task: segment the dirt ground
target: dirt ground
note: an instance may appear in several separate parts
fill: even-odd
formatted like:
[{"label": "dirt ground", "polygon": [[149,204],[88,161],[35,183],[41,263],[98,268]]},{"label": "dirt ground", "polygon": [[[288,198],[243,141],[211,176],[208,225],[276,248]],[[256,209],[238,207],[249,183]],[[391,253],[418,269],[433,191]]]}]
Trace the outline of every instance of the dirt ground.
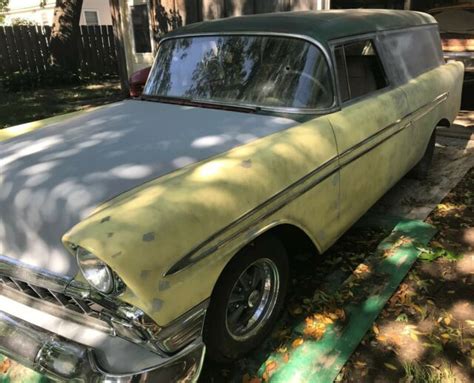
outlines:
[{"label": "dirt ground", "polygon": [[429,245],[431,250],[423,254],[384,309],[369,333],[365,337],[340,374],[336,382],[470,382],[474,381],[474,171],[472,168],[464,179],[456,186],[428,217],[427,222],[436,226],[440,230]]}]

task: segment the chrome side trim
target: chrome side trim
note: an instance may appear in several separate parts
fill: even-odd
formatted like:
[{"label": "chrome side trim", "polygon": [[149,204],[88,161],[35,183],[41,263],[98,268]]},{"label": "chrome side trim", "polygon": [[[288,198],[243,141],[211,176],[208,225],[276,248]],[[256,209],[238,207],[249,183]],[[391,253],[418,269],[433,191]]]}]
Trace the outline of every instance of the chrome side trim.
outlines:
[{"label": "chrome side trim", "polygon": [[[58,292],[64,292],[67,287],[71,282],[73,278],[68,278],[61,275],[55,274],[42,269],[31,266],[17,260],[4,256],[0,254],[0,275],[4,275],[10,277],[24,281],[24,282],[33,284]],[[83,285],[81,286],[84,290],[84,294],[90,290],[90,287]]]},{"label": "chrome side trim", "polygon": [[[392,123],[334,157],[330,159],[303,177],[291,184],[239,218],[212,235],[188,253],[172,266],[164,273],[164,277],[175,274],[189,267],[210,255],[240,235],[251,230],[256,223],[267,218],[295,199],[308,191],[349,164],[372,150],[408,127],[414,122],[427,114],[448,98],[449,92],[445,92],[434,99],[396,121]],[[244,227],[222,239],[212,246],[211,243],[246,220],[250,221]],[[370,142],[393,129],[395,130],[375,143],[361,152],[351,156],[350,155]],[[269,210],[254,218],[254,216],[274,203],[274,205]],[[337,163],[337,167],[327,171],[329,167]],[[299,190],[294,191],[294,189],[302,186]]]},{"label": "chrome side trim", "polygon": [[[293,38],[306,41],[317,47],[322,53],[326,61],[331,76],[333,91],[333,102],[331,106],[324,109],[302,108],[272,107],[250,104],[231,104],[237,107],[258,108],[263,111],[276,113],[314,115],[324,115],[340,109],[337,103],[336,81],[334,67],[331,57],[326,47],[319,41],[308,36],[291,33],[276,32],[246,31],[236,32],[222,32],[216,33],[212,32],[206,33],[187,33],[165,37],[160,40],[157,47],[157,54],[159,54],[159,49],[161,44],[166,41],[173,39],[212,36],[271,36]],[[155,60],[152,69],[150,73],[154,70],[157,60]],[[222,105],[231,105],[227,103]]]},{"label": "chrome side trim", "polygon": [[[255,208],[215,233],[191,251],[172,266],[163,276],[171,275],[181,271],[211,254],[232,240],[250,229],[258,222],[270,216],[282,208],[288,203],[292,201],[332,175],[337,172],[338,157],[336,155],[306,175],[273,196]],[[229,235],[214,245],[209,245],[214,241],[246,220],[251,220],[246,226]],[[261,211],[267,208],[270,209],[266,211]],[[316,176],[323,172],[321,176]],[[290,193],[286,198],[282,198]],[[256,216],[259,212],[261,215]]]}]

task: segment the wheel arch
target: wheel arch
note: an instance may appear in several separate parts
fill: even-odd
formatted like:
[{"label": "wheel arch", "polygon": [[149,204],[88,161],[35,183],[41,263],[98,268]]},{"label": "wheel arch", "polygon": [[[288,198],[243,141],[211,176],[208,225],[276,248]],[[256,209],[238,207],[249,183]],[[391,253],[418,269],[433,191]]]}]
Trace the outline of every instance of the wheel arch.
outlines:
[{"label": "wheel arch", "polygon": [[[301,225],[289,220],[282,221],[276,221],[266,225],[253,232],[253,234],[248,236],[246,241],[237,249],[233,253],[227,260],[224,266],[220,272],[216,282],[224,272],[228,264],[243,251],[249,246],[267,236],[272,236],[280,241],[288,254],[296,253],[297,251],[308,250],[317,255],[322,253],[321,248],[316,239]],[[288,260],[292,260],[290,256]]]},{"label": "wheel arch", "polygon": [[451,123],[447,118],[442,118],[436,125],[437,126],[446,127],[450,128],[452,124]]}]

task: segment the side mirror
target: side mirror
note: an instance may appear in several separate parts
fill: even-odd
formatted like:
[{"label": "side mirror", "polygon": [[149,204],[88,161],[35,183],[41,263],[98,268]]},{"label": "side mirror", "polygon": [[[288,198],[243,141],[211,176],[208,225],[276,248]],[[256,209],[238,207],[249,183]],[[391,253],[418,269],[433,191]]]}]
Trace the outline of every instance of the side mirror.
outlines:
[{"label": "side mirror", "polygon": [[130,89],[130,96],[133,97],[140,97],[142,93],[150,72],[151,68],[152,67],[148,67],[143,69],[142,69],[133,73],[130,77],[129,81]]}]

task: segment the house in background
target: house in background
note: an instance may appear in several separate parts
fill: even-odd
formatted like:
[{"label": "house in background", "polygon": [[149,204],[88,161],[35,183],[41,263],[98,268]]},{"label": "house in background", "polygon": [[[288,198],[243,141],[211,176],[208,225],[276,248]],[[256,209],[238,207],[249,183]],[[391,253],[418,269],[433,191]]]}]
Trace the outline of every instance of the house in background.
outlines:
[{"label": "house in background", "polygon": [[[40,25],[52,25],[56,0],[46,0],[43,6],[40,5],[40,0],[10,0],[8,6],[8,11],[4,13],[5,17],[4,24],[9,25],[17,23],[20,21]],[[109,0],[84,0],[80,20],[80,25],[112,25],[111,13],[109,4]]]},{"label": "house in background", "polygon": [[330,0],[119,0],[121,19],[121,28],[127,65],[127,71],[129,75],[152,64],[158,41],[163,34],[180,26],[200,21],[249,14],[297,10],[313,10],[330,9]]}]

